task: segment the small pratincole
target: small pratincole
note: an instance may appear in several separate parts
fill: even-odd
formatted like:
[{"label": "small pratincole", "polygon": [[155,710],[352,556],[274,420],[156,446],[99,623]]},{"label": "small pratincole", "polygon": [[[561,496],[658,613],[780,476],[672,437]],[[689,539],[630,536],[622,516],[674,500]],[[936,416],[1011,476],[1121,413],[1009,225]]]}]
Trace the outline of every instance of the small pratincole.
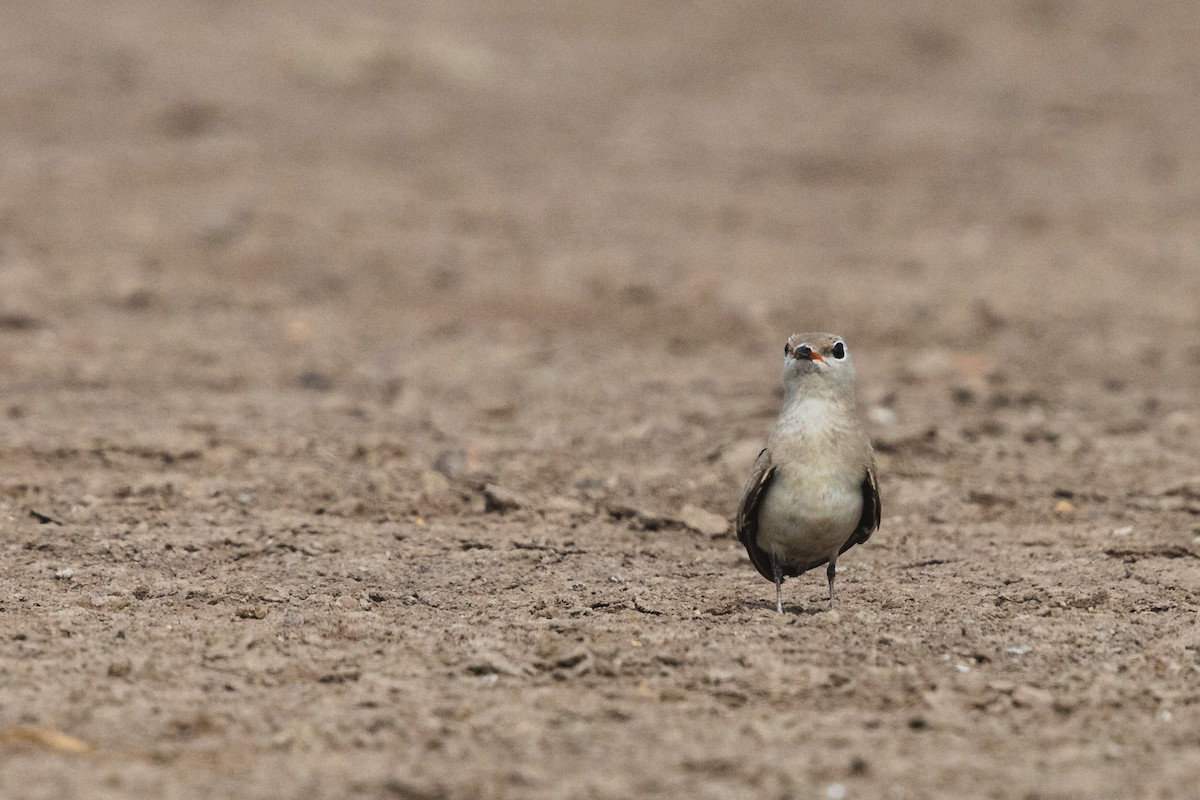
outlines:
[{"label": "small pratincole", "polygon": [[737,511],[737,533],[758,572],[775,583],[777,612],[782,612],[782,580],[826,564],[830,609],[835,603],[834,582],[838,555],[867,540],[880,524],[880,500],[872,447],[857,413],[854,385],[855,368],[843,338],[831,333],[792,334],[785,345],[783,375],[785,396],[781,413],[756,461]]}]

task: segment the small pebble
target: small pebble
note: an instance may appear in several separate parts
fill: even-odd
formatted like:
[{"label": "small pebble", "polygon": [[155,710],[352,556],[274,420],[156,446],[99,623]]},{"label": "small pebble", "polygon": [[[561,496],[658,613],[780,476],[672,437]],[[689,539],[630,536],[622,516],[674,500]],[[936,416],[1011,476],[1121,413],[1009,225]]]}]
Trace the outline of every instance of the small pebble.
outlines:
[{"label": "small pebble", "polygon": [[883,426],[887,426],[894,425],[898,420],[898,414],[892,409],[881,405],[877,405],[870,408],[868,412],[868,417],[871,422]]}]

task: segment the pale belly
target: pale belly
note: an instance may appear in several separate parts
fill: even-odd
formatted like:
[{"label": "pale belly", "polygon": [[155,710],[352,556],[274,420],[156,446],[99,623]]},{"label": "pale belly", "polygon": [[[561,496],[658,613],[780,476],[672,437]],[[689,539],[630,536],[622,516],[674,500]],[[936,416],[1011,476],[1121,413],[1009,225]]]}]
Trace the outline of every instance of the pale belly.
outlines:
[{"label": "pale belly", "polygon": [[785,474],[777,476],[767,491],[759,511],[757,543],[768,554],[774,554],[781,564],[802,571],[818,564],[837,552],[857,528],[862,514],[862,498],[861,485],[837,480],[828,475],[808,474],[796,479]]}]

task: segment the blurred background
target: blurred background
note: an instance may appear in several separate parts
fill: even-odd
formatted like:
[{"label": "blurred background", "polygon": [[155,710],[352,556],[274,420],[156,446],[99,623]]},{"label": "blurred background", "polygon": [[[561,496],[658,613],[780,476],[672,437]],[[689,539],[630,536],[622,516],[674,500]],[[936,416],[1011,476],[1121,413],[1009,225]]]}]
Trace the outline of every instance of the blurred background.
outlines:
[{"label": "blurred background", "polygon": [[[994,3],[683,3],[627,4],[565,2],[282,4],[213,2],[3,3],[2,238],[0,301],[5,314],[44,320],[66,313],[97,347],[120,335],[113,305],[130,310],[133,326],[168,337],[161,318],[226,319],[237,329],[303,308],[313,336],[333,348],[383,340],[416,317],[433,318],[444,339],[507,326],[545,331],[654,328],[621,337],[730,343],[750,351],[796,327],[833,327],[870,346],[896,340],[952,344],[1002,321],[1053,329],[1041,359],[1055,361],[1083,338],[1090,348],[1144,336],[1172,349],[1153,328],[1194,322],[1200,276],[1200,157],[1194,135],[1200,121],[1200,19],[1182,6],[1035,0]],[[231,333],[222,322],[212,341],[186,336],[197,357]],[[146,366],[109,353],[105,373]]]},{"label": "blurred background", "polygon": [[281,4],[211,1],[2,4],[0,126],[0,364],[9,386],[36,392],[79,384],[123,389],[136,395],[338,388],[457,438],[484,406],[518,444],[531,436],[557,442],[565,425],[586,438],[600,408],[619,425],[645,419],[647,398],[707,395],[714,402],[775,387],[779,344],[791,330],[830,329],[848,336],[867,375],[868,403],[888,402],[900,421],[920,422],[930,399],[896,387],[904,375],[974,384],[1003,378],[1084,396],[1106,381],[1186,394],[1196,386],[1200,349],[1200,54],[1200,18],[1184,6],[1032,0],[997,3],[583,3],[574,2]]}]

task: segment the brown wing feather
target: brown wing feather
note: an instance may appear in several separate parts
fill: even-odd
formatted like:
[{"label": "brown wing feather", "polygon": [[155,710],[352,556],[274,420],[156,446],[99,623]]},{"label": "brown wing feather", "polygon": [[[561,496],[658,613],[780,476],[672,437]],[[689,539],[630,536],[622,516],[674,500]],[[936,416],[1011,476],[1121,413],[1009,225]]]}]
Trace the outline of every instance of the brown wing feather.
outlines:
[{"label": "brown wing feather", "polygon": [[746,487],[738,507],[736,522],[736,529],[739,540],[745,547],[752,562],[760,574],[769,580],[774,580],[769,555],[757,545],[758,519],[761,502],[769,485],[775,474],[776,467],[772,464],[768,450],[764,448],[760,453],[755,462],[752,475]]},{"label": "brown wing feather", "polygon": [[855,545],[866,542],[874,531],[879,527],[881,520],[881,505],[875,465],[873,457],[868,464],[866,473],[861,484],[863,503],[862,512],[859,524],[855,531],[843,546],[839,552],[843,553]]}]

